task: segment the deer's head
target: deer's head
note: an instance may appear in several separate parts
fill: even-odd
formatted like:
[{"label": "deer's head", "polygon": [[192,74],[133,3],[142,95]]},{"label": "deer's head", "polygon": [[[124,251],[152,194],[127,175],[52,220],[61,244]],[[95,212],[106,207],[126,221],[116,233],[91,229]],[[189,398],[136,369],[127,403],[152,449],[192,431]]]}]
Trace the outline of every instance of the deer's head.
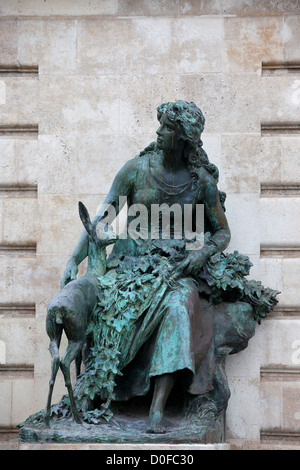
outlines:
[{"label": "deer's head", "polygon": [[79,212],[80,218],[87,232],[93,241],[99,245],[104,247],[111,244],[115,243],[117,241],[118,237],[109,226],[99,224],[97,226],[91,222],[89,214],[87,209],[85,205],[79,200]]}]

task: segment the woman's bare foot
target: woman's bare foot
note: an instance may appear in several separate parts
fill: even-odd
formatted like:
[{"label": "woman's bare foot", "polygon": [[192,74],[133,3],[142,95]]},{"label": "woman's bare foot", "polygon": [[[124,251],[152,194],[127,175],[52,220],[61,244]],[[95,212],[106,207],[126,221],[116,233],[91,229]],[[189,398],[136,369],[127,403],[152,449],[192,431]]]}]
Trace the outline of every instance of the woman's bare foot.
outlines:
[{"label": "woman's bare foot", "polygon": [[174,385],[175,381],[175,374],[164,374],[156,377],[153,397],[150,409],[148,424],[146,432],[154,434],[162,434],[166,432],[166,430],[162,423],[164,410],[167,399]]},{"label": "woman's bare foot", "polygon": [[166,432],[166,428],[162,425],[163,413],[158,411],[157,411],[155,412],[150,412],[149,417],[148,424],[146,432],[148,433],[157,434],[162,434]]}]

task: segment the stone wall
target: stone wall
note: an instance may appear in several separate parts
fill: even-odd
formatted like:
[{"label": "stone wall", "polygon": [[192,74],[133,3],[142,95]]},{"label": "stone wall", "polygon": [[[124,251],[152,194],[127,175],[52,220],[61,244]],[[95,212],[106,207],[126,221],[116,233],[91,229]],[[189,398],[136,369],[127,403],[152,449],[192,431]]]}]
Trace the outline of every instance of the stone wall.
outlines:
[{"label": "stone wall", "polygon": [[[75,0],[0,0],[0,354],[0,430],[3,436],[29,415],[45,406],[50,370],[50,358],[45,330],[46,305],[57,290],[67,261],[83,229],[77,211],[78,200],[82,200],[94,216],[119,168],[155,138],[157,106],[163,102],[183,99],[196,102],[206,116],[204,146],[210,158],[220,169],[220,189],[227,193],[227,213],[232,233],[229,251],[236,249],[250,256],[253,263],[251,277],[281,291],[280,302],[276,310],[260,325],[247,350],[227,360],[227,369],[232,393],[227,414],[227,439],[256,442],[297,441],[300,437],[300,166],[299,162],[300,140],[300,4],[298,0],[169,0],[97,0],[90,2]],[[62,380],[58,378],[54,400],[58,400],[65,391]]]}]

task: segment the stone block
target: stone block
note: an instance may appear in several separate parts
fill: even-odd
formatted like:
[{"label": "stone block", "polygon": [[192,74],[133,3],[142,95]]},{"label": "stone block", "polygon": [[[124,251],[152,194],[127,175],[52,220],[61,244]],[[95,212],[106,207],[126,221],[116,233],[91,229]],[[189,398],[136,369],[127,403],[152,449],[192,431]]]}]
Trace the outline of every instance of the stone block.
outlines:
[{"label": "stone block", "polygon": [[[247,349],[237,354],[229,355],[226,359],[226,373],[229,380],[233,380],[237,378],[250,378],[256,381],[259,375],[259,364],[257,351],[257,347],[260,346],[255,334],[249,341]],[[261,326],[256,326],[256,332],[260,327]]]},{"label": "stone block", "polygon": [[7,363],[10,364],[32,365],[37,352],[36,347],[37,339],[36,341],[35,318],[27,318],[15,317],[10,319],[8,315],[4,318],[0,318],[1,330],[1,340],[5,342],[6,348]]},{"label": "stone block", "polygon": [[[60,272],[61,277],[67,261],[73,252],[81,234],[85,231],[80,219],[78,209],[78,202],[81,200],[87,207],[92,221],[100,209],[103,197],[96,195],[85,195],[79,194],[72,197],[66,197],[58,195],[54,196],[40,197],[39,202],[40,218],[40,226],[44,228],[41,230],[37,249],[36,264],[35,269],[41,269],[41,275],[47,271],[47,266],[55,271],[55,266],[57,266],[56,276]],[[59,283],[60,277],[57,281]]]},{"label": "stone block", "polygon": [[282,36],[283,22],[283,16],[267,15],[265,16],[248,16],[226,17],[224,19],[223,65],[223,72],[227,73],[248,72],[255,72],[260,73],[262,62],[283,62],[283,40]]},{"label": "stone block", "polygon": [[252,355],[247,356],[246,362],[250,367],[250,362],[254,361],[256,365],[256,372],[258,378],[260,375],[260,368],[265,365],[281,363],[282,345],[280,338],[277,342],[279,347],[269,348],[269,342],[273,340],[276,336],[277,329],[279,325],[277,321],[272,319],[271,314],[266,318],[268,319],[263,319],[260,325],[256,324],[256,330],[255,335],[252,339],[251,344],[251,349]]},{"label": "stone block", "polygon": [[261,381],[260,386],[260,399],[259,403],[262,416],[262,425],[263,429],[278,429],[282,428],[282,382],[266,381]]},{"label": "stone block", "polygon": [[273,167],[276,172],[276,166],[273,161],[269,162],[262,158],[261,153],[260,138],[259,134],[222,134],[222,187],[226,188],[226,192],[231,193],[242,193],[249,194],[254,193],[259,194],[260,190],[260,179],[263,175],[262,168],[266,168],[269,174]]},{"label": "stone block", "polygon": [[[299,242],[300,224],[300,212],[299,199],[291,197],[286,198],[282,197],[276,198],[261,198],[258,212],[259,216],[260,234],[260,241],[262,245],[277,246],[297,246]],[[299,281],[299,288],[300,286],[300,279]]]},{"label": "stone block", "polygon": [[293,123],[297,123],[299,119],[300,95],[300,81],[298,77],[292,74],[284,76],[268,77],[263,77],[261,80],[261,87],[263,98],[261,109],[261,120],[264,124],[266,122]]},{"label": "stone block", "polygon": [[179,81],[177,75],[167,74],[150,75],[148,74],[136,74],[132,76],[123,74],[120,78],[120,104],[119,131],[123,136],[132,137],[135,142],[142,135],[147,135],[151,136],[146,145],[157,138],[155,131],[159,126],[157,119],[157,107],[164,102],[172,101],[179,93]]},{"label": "stone block", "polygon": [[[121,73],[136,72],[136,67],[138,67],[139,61],[143,61],[142,51],[148,55],[145,49],[143,50],[144,37],[137,37],[136,27],[133,19],[126,19],[97,19],[81,19],[78,23],[78,71],[80,74],[107,75],[111,75],[115,73]],[[161,26],[164,21],[163,35],[166,36],[171,28],[167,26],[170,20],[159,20]],[[137,22],[138,26],[141,23]]]},{"label": "stone block", "polygon": [[[47,168],[45,164],[45,159],[47,162],[48,151],[42,147],[42,140],[40,135],[37,139],[29,139],[23,138],[13,139],[10,141],[6,138],[7,146],[13,144],[15,164],[14,178],[8,178],[7,182],[14,182],[22,184],[37,185],[38,183],[38,191],[41,191],[41,183],[46,172]],[[53,166],[51,166],[52,170],[53,172]],[[66,181],[63,183],[66,185]]]},{"label": "stone block", "polygon": [[[287,62],[291,62],[295,61],[299,63],[298,47],[300,39],[300,19],[299,15],[300,7],[298,1],[298,15],[296,14],[290,16],[285,14],[284,18],[283,29],[284,53],[284,60]],[[289,12],[285,9],[285,13]]]},{"label": "stone block", "polygon": [[282,384],[282,407],[283,411],[282,415],[282,427],[287,430],[296,432],[300,432],[300,398],[299,400],[300,392],[300,385],[298,381],[295,381]]},{"label": "stone block", "polygon": [[[59,136],[53,135],[43,135],[39,136],[38,144],[36,150],[37,154],[34,154],[32,149],[28,146],[23,150],[19,152],[19,172],[25,179],[36,179],[38,183],[38,189],[39,195],[52,194],[69,195],[73,195],[77,193],[77,173],[76,169],[77,159],[77,136],[60,135]],[[30,175],[25,177],[26,168]],[[86,155],[85,159],[89,159],[89,155]]]},{"label": "stone block", "polygon": [[33,402],[32,400],[34,388],[34,380],[26,378],[18,378],[13,380],[12,398],[12,404],[11,425],[14,426],[18,424],[27,418],[29,414],[32,414],[33,410]]},{"label": "stone block", "polygon": [[293,182],[298,183],[300,180],[300,161],[299,157],[300,147],[300,136],[282,136],[281,141],[283,152],[283,157],[281,160],[281,178],[282,182]]},{"label": "stone block", "polygon": [[0,256],[0,268],[1,272],[0,283],[1,296],[2,296],[1,302],[4,304],[8,304],[14,301],[15,297],[15,260],[10,259],[4,256]]},{"label": "stone block", "polygon": [[205,73],[203,75],[201,71],[197,74],[182,74],[180,77],[180,94],[184,100],[194,101],[202,110],[206,119],[206,132],[213,133],[260,133],[261,112],[261,108],[256,106],[256,102],[263,102],[264,99],[261,87],[260,77],[253,73],[241,74],[242,73],[230,74],[221,73],[215,74]]},{"label": "stone block", "polygon": [[284,259],[282,265],[282,269],[283,289],[281,299],[282,304],[287,305],[300,305],[300,281],[299,277],[300,267],[300,262],[299,258],[292,259]]},{"label": "stone block", "polygon": [[282,172],[282,167],[284,163],[283,150],[281,135],[280,137],[275,135],[271,137],[263,136],[260,141],[260,148],[259,159],[263,168],[263,170],[260,175],[260,183],[280,183],[282,178],[281,176]]},{"label": "stone block", "polygon": [[250,270],[249,280],[250,279],[260,280],[260,273],[259,269],[260,257],[258,253],[257,255],[251,254],[250,259],[250,260],[253,265]]},{"label": "stone block", "polygon": [[[57,19],[45,20],[41,18],[19,19],[18,25],[19,29],[18,61],[22,64],[39,65],[39,74],[71,74],[76,72],[76,37],[77,33],[76,24],[76,20],[68,19]],[[65,4],[62,1],[61,5]]]},{"label": "stone block", "polygon": [[178,14],[178,5],[181,0],[177,0],[170,2],[167,0],[151,0],[150,2],[146,0],[141,0],[137,2],[136,0],[118,0],[118,16],[126,17],[129,16],[173,16]]},{"label": "stone block", "polygon": [[2,275],[0,279],[0,286],[2,294],[1,301],[2,304],[30,304],[42,302],[47,303],[53,294],[58,290],[61,277],[62,277],[67,260],[65,256],[56,257],[54,256],[46,258],[35,256],[22,257],[10,256],[0,256],[0,263]]},{"label": "stone block", "polygon": [[44,281],[46,280],[46,275],[47,271],[38,265],[35,257],[22,258],[20,257],[16,258],[10,257],[9,264],[9,268],[13,270],[14,278],[14,286],[12,291],[9,296],[9,300],[18,303],[31,303],[38,299],[38,291],[40,291]]},{"label": "stone block", "polygon": [[250,380],[247,378],[234,378],[229,380],[229,385],[231,392],[231,396],[229,400],[226,415],[227,439],[238,438],[259,441],[259,432],[261,424],[261,411],[259,405],[259,390],[257,381]]},{"label": "stone block", "polygon": [[[19,279],[25,287],[21,290],[19,287],[19,295],[26,299],[29,302],[34,300],[36,303],[36,316],[44,315],[48,304],[53,295],[60,289],[60,282],[64,272],[66,265],[71,253],[67,252],[62,255],[55,255],[53,252],[52,255],[41,255],[37,254],[36,259],[36,265],[31,266],[31,270],[28,270],[23,279],[22,276],[21,267],[17,269],[17,273],[20,277]],[[31,279],[27,280],[27,276],[31,276]],[[30,283],[32,282],[31,289],[29,291]],[[72,247],[70,251],[74,248]]]},{"label": "stone block", "polygon": [[12,388],[13,384],[11,379],[7,379],[1,378],[0,385],[1,406],[0,421],[0,427],[4,428],[8,428],[11,427],[11,411],[12,413],[11,404]]},{"label": "stone block", "polygon": [[291,12],[299,13],[299,4],[297,0],[288,0],[284,2],[275,2],[272,0],[263,0],[265,1],[257,0],[222,0],[223,11],[224,15],[241,15],[239,16],[269,15],[270,13],[277,14]]},{"label": "stone block", "polygon": [[223,131],[222,124],[222,117],[220,108],[222,105],[224,99],[223,84],[226,77],[220,74],[200,73],[194,74],[183,74],[179,75],[178,93],[184,100],[193,101],[203,112],[205,119],[205,128],[203,138],[208,133],[220,133]]},{"label": "stone block", "polygon": [[117,13],[117,0],[96,0],[87,3],[80,0],[65,0],[62,2],[59,0],[55,0],[50,2],[46,2],[42,0],[23,0],[21,5],[18,0],[3,0],[1,4],[1,11],[2,15],[18,15],[22,16],[33,15],[43,16],[64,15],[68,16],[95,15],[105,15]]},{"label": "stone block", "polygon": [[[135,18],[102,19],[100,23],[98,19],[89,19],[80,21],[78,25],[78,66],[79,73],[98,74],[111,74],[115,73],[126,74],[199,73],[197,72],[221,71],[222,51],[222,18],[186,17],[169,18],[159,17],[141,17]],[[101,53],[99,53],[99,44],[101,44]]]},{"label": "stone block", "polygon": [[[300,323],[299,319],[290,319],[284,318],[279,320],[271,319],[266,322],[265,333],[266,334],[265,338],[264,359],[262,362],[263,365],[274,364],[278,364],[284,367],[295,368],[297,367],[297,362],[296,358],[297,354],[297,350],[299,350],[300,330]],[[274,341],[275,337],[277,341]]]},{"label": "stone block", "polygon": [[221,146],[221,135],[217,133],[215,134],[204,131],[202,135],[203,148],[206,152],[208,156],[209,160],[217,166],[219,170],[219,189],[221,190],[226,188],[222,188],[222,169]]},{"label": "stone block", "polygon": [[5,104],[0,105],[1,107],[1,111],[0,122],[2,125],[38,124],[39,117],[38,110],[38,105],[39,83],[36,77],[5,77],[6,95]]},{"label": "stone block", "polygon": [[118,127],[119,93],[118,81],[118,77],[106,77],[106,76],[95,78],[77,76],[52,76],[46,75],[40,78],[40,117],[39,124],[40,134],[53,135],[59,136],[85,134],[91,135],[108,134],[118,134]]},{"label": "stone block", "polygon": [[77,139],[77,161],[76,168],[77,172],[76,176],[78,184],[78,193],[85,194],[93,194],[98,196],[98,203],[100,203],[108,193],[115,177],[117,173],[128,160],[135,157],[138,152],[142,150],[144,146],[139,149],[137,147],[137,142],[132,137],[126,136],[83,136]]},{"label": "stone block", "polygon": [[39,201],[39,220],[41,229],[38,244],[38,253],[45,255],[55,255],[60,254],[64,255],[74,247],[83,231],[83,226],[80,220],[78,210],[78,199],[77,195],[71,196],[55,195],[40,196]]},{"label": "stone block", "polygon": [[0,46],[0,63],[7,65],[13,64],[17,62],[18,50],[18,24],[17,19],[3,19],[0,23],[0,35],[1,39]]},{"label": "stone block", "polygon": [[225,205],[226,205],[226,215],[231,232],[231,241],[226,251],[231,252],[237,250],[244,254],[251,256],[259,253],[260,247],[260,226],[257,218],[257,214],[259,211],[259,195],[251,194],[228,194]]},{"label": "stone block", "polygon": [[[255,279],[260,280],[264,286],[273,288],[272,289],[280,291],[281,293],[278,298],[281,303],[285,303],[282,301],[283,289],[283,281],[282,276],[283,264],[283,260],[279,258],[260,258],[259,262],[257,263],[255,269],[256,273]],[[251,278],[255,277],[252,273]]]},{"label": "stone block", "polygon": [[244,16],[269,15],[271,11],[272,14],[293,13],[299,13],[299,4],[297,0],[288,0],[284,2],[275,2],[272,0],[264,0],[263,2],[259,0],[222,0],[222,2],[215,0],[179,0],[179,10],[181,15],[218,15],[244,17]]},{"label": "stone block", "polygon": [[0,138],[0,185],[6,185],[10,183],[16,183],[16,174],[15,155],[14,140],[10,139]]},{"label": "stone block", "polygon": [[172,48],[171,52],[175,59],[175,72],[185,74],[190,73],[221,72],[222,68],[222,64],[223,18],[213,17],[192,16],[190,17],[174,18],[172,26]]},{"label": "stone block", "polygon": [[223,4],[217,0],[209,0],[211,1],[203,0],[179,0],[179,11],[181,15],[189,15],[193,16],[204,15],[222,15],[223,11]]},{"label": "stone block", "polygon": [[4,80],[0,80],[0,104],[2,105],[6,103],[6,84]]},{"label": "stone block", "polygon": [[300,411],[299,390],[299,383],[296,376],[295,377],[285,381],[280,377],[274,377],[270,380],[263,380],[261,383],[261,402],[263,406],[262,412],[263,416],[263,429],[280,429],[283,431],[283,435],[288,432],[299,432],[300,426]]},{"label": "stone block", "polygon": [[38,223],[38,202],[36,198],[4,198],[2,201],[2,243],[7,244],[15,244],[19,245],[35,243],[37,239]]}]

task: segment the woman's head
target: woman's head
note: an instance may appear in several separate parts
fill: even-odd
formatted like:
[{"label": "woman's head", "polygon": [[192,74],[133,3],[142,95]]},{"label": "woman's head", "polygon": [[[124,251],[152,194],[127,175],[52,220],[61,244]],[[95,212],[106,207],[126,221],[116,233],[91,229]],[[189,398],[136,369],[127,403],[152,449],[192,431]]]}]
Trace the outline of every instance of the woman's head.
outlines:
[{"label": "woman's head", "polygon": [[200,109],[192,102],[188,102],[181,100],[174,102],[164,103],[156,109],[159,122],[165,114],[170,121],[179,127],[181,134],[181,139],[185,141],[191,148],[196,149],[202,144],[201,139],[201,134],[204,128],[205,119]]},{"label": "woman's head", "polygon": [[[186,156],[189,171],[193,179],[197,180],[198,170],[202,166],[218,183],[219,177],[219,171],[216,165],[210,162],[206,153],[203,147],[203,143],[201,139],[201,134],[204,129],[205,119],[203,114],[199,108],[192,102],[188,102],[181,100],[173,102],[164,103],[157,108],[157,117],[160,122],[163,116],[166,115],[170,121],[179,126],[181,133],[181,137],[186,143]],[[140,156],[146,155],[150,152],[154,152],[157,147],[156,141],[152,143],[141,152],[140,151]],[[225,203],[226,194],[219,191],[221,203],[225,211],[224,201]]]},{"label": "woman's head", "polygon": [[213,177],[217,182],[219,178],[219,173],[218,169],[214,164],[210,163],[207,155],[205,151],[202,147],[203,143],[201,139],[201,134],[204,129],[205,119],[201,110],[192,102],[188,102],[181,100],[177,100],[179,101],[164,103],[157,108],[157,113],[158,119],[160,122],[163,116],[167,116],[169,120],[179,126],[181,133],[181,137],[186,143],[186,152],[185,154],[190,172],[195,174],[197,168],[204,167]]}]

